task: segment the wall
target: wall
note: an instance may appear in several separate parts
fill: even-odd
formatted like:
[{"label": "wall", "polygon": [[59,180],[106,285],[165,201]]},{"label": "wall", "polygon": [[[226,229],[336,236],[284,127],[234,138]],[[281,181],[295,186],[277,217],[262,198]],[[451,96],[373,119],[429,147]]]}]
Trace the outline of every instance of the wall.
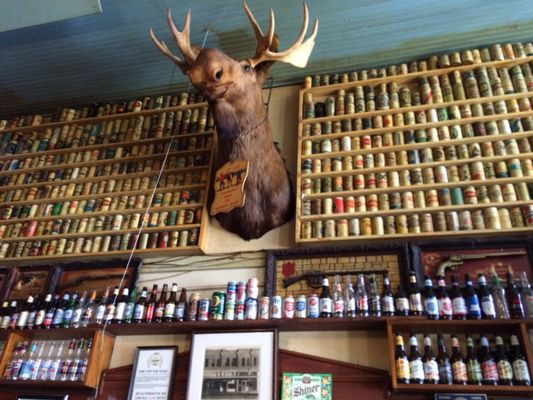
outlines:
[{"label": "wall", "polygon": [[[179,287],[186,287],[189,291],[199,291],[202,296],[209,297],[214,290],[225,289],[228,280],[245,280],[254,276],[258,277],[261,287],[264,283],[264,271],[265,259],[263,250],[294,247],[294,221],[268,233],[262,238],[247,242],[221,228],[215,220],[211,219],[208,236],[208,256],[174,257],[145,260],[140,276],[139,285],[151,287],[154,283],[168,283],[177,282]],[[385,332],[346,332],[281,332],[279,338],[279,348],[286,349],[382,369],[388,369],[387,353]],[[298,107],[298,97],[299,85],[273,89],[269,109],[269,116],[275,141],[279,142],[280,147],[294,182],[296,174]],[[170,344],[179,346],[179,352],[190,350],[190,337],[186,335],[163,335],[161,336],[123,336],[117,338],[111,362],[111,368],[132,364],[136,346],[165,345]],[[265,99],[268,99],[268,91],[264,91]]]}]

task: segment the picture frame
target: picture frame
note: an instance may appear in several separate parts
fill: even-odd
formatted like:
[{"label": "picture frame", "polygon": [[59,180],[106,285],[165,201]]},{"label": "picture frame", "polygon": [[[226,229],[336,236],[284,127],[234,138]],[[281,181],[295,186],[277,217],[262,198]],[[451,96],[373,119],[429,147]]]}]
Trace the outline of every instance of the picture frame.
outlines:
[{"label": "picture frame", "polygon": [[367,275],[372,273],[383,274],[384,269],[388,271],[391,284],[395,288],[400,282],[405,286],[408,281],[410,266],[409,250],[407,244],[392,244],[388,245],[365,245],[354,247],[329,247],[275,250],[266,251],[265,286],[265,295],[270,297],[276,295],[285,296],[289,294],[295,296],[300,294],[309,295],[316,292],[320,286],[316,279],[299,279],[300,285],[284,287],[287,282],[295,280],[308,274],[320,277],[321,273],[327,273],[329,277],[337,272],[343,275],[352,270],[357,272],[352,275],[352,281],[357,273],[363,273]]},{"label": "picture frame", "polygon": [[12,268],[11,272],[7,279],[6,289],[3,297],[13,300],[26,300],[30,294],[34,295],[47,292],[51,286],[55,285],[59,276],[60,271],[58,265],[33,265],[31,266],[21,266]]},{"label": "picture frame", "polygon": [[533,249],[531,239],[518,237],[505,239],[497,238],[468,239],[457,242],[426,242],[414,243],[410,246],[413,269],[417,270],[417,275],[422,278],[427,275],[433,278],[443,274],[447,283],[451,281],[451,275],[456,275],[461,283],[466,273],[476,280],[479,273],[483,273],[489,281],[493,270],[503,279],[508,269],[512,270],[515,281],[519,281],[522,272],[526,272],[530,282],[533,277]]},{"label": "picture frame", "polygon": [[178,346],[146,346],[144,347],[137,347],[132,372],[128,393],[128,400],[142,400],[150,398],[164,399],[169,400],[173,398],[173,385],[175,378],[175,367],[177,356]]},{"label": "picture frame", "polygon": [[204,400],[224,398],[230,398],[234,400],[246,399],[253,400],[269,400],[274,398],[277,391],[276,369],[277,361],[277,330],[268,330],[264,331],[214,332],[193,332],[187,394],[186,400]]},{"label": "picture frame", "polygon": [[35,394],[31,394],[27,395],[18,395],[16,399],[17,400],[68,400],[69,396],[68,394],[54,395],[50,395],[46,394],[42,395]]},{"label": "picture frame", "polygon": [[[114,259],[103,261],[66,263],[59,265],[60,271],[57,279],[54,284],[50,287],[49,291],[58,293],[78,291],[79,292],[96,290],[97,298],[101,297],[108,286],[112,287],[119,285],[127,263],[127,259]],[[138,258],[133,258],[130,263],[126,272],[122,286],[130,289],[130,292],[135,286],[138,278],[139,270],[142,265],[142,259]],[[90,274],[86,273],[90,270]]]}]

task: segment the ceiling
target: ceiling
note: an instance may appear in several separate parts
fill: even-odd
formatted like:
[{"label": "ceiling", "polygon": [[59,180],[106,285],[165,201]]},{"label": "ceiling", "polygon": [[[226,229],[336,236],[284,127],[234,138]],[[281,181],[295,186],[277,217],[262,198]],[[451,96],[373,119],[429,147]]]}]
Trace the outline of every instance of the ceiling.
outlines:
[{"label": "ceiling", "polygon": [[[60,106],[115,100],[124,100],[188,89],[188,81],[174,65],[155,48],[147,33],[152,26],[158,37],[172,43],[165,16],[166,8],[171,7],[177,27],[181,28],[188,8],[192,10],[191,43],[220,48],[237,59],[252,55],[255,50],[255,38],[239,0],[101,0],[102,13],[0,32],[0,118],[26,113],[48,111]],[[306,74],[339,72],[386,65],[465,48],[483,47],[489,44],[533,40],[533,2],[529,0],[308,0],[310,15],[319,19],[318,37],[308,65],[304,70],[277,63],[270,73],[275,86],[301,82]],[[281,50],[290,45],[299,32],[303,14],[301,2],[292,0],[247,0],[259,24],[267,31],[269,8],[273,8],[276,14],[276,30],[281,42]],[[47,0],[50,7],[35,12],[54,13],[54,0]],[[18,19],[34,10],[20,6]],[[2,21],[4,3],[0,3],[0,31],[6,20]]]}]

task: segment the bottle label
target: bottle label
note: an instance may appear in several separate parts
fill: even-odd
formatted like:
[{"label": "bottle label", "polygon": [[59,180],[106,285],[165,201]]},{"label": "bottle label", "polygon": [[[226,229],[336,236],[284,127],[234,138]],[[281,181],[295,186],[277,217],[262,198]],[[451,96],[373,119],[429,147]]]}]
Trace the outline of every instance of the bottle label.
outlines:
[{"label": "bottle label", "polygon": [[377,297],[371,297],[370,300],[370,306],[371,310],[375,312],[379,312],[381,309],[381,305],[380,298],[376,296]]},{"label": "bottle label", "polygon": [[136,320],[142,320],[145,306],[141,304],[137,304],[135,307],[133,317]]},{"label": "bottle label", "polygon": [[462,361],[457,361],[452,364],[453,379],[456,381],[462,381],[466,382],[468,379],[466,366],[464,362]]},{"label": "bottle label", "polygon": [[421,295],[420,293],[414,293],[409,296],[410,301],[410,309],[411,311],[422,312],[423,308],[422,304]]},{"label": "bottle label", "polygon": [[47,375],[49,380],[55,380],[59,371],[59,369],[61,361],[58,359],[54,360],[53,360],[49,367]]},{"label": "bottle label", "polygon": [[346,304],[348,314],[349,313],[355,312],[356,308],[355,298],[353,296],[351,299],[350,297]]},{"label": "bottle label", "polygon": [[46,313],[44,309],[40,309],[36,315],[36,316],[34,324],[37,326],[42,325],[44,321]]},{"label": "bottle label", "polygon": [[481,309],[479,303],[478,297],[474,295],[467,298],[467,305],[468,313],[470,316],[479,317],[481,316]]},{"label": "bottle label", "polygon": [[533,294],[526,294],[526,302],[528,310],[528,311],[530,318],[533,314]]},{"label": "bottle label", "polygon": [[426,311],[428,315],[433,316],[437,316],[438,314],[438,302],[436,298],[437,297],[434,297],[426,299]]},{"label": "bottle label", "polygon": [[[178,304],[175,309],[175,317],[177,320],[181,320],[184,319],[185,313],[185,304],[183,303],[178,303]],[[227,311],[227,306],[226,309]]]},{"label": "bottle label", "polygon": [[496,363],[492,360],[488,360],[488,361],[483,362],[481,366],[482,370],[483,378],[485,380],[492,380],[497,381],[498,379],[498,372]]},{"label": "bottle label", "polygon": [[482,311],[485,316],[491,317],[495,317],[496,313],[492,296],[487,296],[483,298],[481,303]]},{"label": "bottle label", "polygon": [[479,362],[478,361],[474,359],[469,359],[467,365],[467,370],[468,376],[470,381],[477,382],[481,382],[482,378],[481,366]]},{"label": "bottle label", "polygon": [[512,380],[513,378],[513,374],[512,367],[509,361],[507,360],[499,360],[497,364],[497,368],[499,379]]},{"label": "bottle label", "polygon": [[445,297],[440,299],[439,298],[438,303],[440,316],[452,316],[453,314],[453,309],[451,300],[449,297]]},{"label": "bottle label", "polygon": [[516,359],[512,364],[513,369],[516,381],[530,381],[530,376],[527,363],[525,360],[520,359]]},{"label": "bottle label", "polygon": [[432,381],[438,381],[439,379],[439,370],[438,365],[435,359],[431,359],[424,362],[424,372],[425,380]]},{"label": "bottle label", "polygon": [[56,309],[52,322],[52,325],[58,325],[62,323],[63,321],[64,314],[64,310],[60,308]]},{"label": "bottle label", "polygon": [[399,312],[403,312],[407,310],[409,310],[409,300],[408,302],[407,298],[397,298],[396,301],[396,307]]},{"label": "bottle label", "polygon": [[164,307],[159,306],[155,309],[154,314],[154,318],[163,318],[164,312]]},{"label": "bottle label", "polygon": [[364,296],[358,296],[357,299],[357,309],[360,310],[364,311],[368,310],[369,307],[368,302],[368,297],[363,295]]},{"label": "bottle label", "polygon": [[421,359],[419,358],[408,362],[410,363],[409,364],[410,376],[412,380],[424,380],[424,367]]},{"label": "bottle label", "polygon": [[441,360],[439,367],[439,380],[443,383],[451,383],[453,378],[452,375],[452,371],[451,366],[448,360]]},{"label": "bottle label", "polygon": [[119,303],[118,303],[115,309],[114,315],[114,319],[117,320],[123,320],[125,310],[126,306],[126,303],[122,302],[121,302]]},{"label": "bottle label", "polygon": [[54,311],[53,309],[51,310],[45,314],[45,318],[43,322],[43,325],[48,327],[52,325],[52,323],[54,315]]},{"label": "bottle label", "polygon": [[385,296],[383,297],[382,298],[382,311],[386,313],[394,313],[395,309],[394,304],[394,298],[391,296]]},{"label": "bottle label", "polygon": [[135,305],[134,303],[130,302],[126,305],[126,307],[124,313],[124,318],[122,318],[126,321],[131,321],[132,317],[133,317],[133,313]]},{"label": "bottle label", "polygon": [[167,318],[173,318],[176,306],[176,304],[174,303],[168,303],[165,305],[164,312],[164,317]]},{"label": "bottle label", "polygon": [[2,318],[2,320],[0,326],[1,329],[7,329],[9,325],[10,321],[10,317],[11,316],[7,315]]},{"label": "bottle label", "polygon": [[26,325],[28,318],[28,311],[22,311],[19,316],[17,323],[17,327],[22,328]]},{"label": "bottle label", "polygon": [[76,309],[75,309],[72,315],[71,322],[73,324],[78,324],[81,319],[83,309],[82,308],[78,308]]},{"label": "bottle label", "polygon": [[333,312],[332,307],[332,299],[330,298],[320,298],[319,302],[320,304],[320,309],[322,313],[331,313]]},{"label": "bottle label", "polygon": [[63,321],[66,322],[71,322],[72,320],[73,313],[73,309],[68,309],[64,311]]},{"label": "bottle label", "polygon": [[104,317],[106,321],[110,321],[112,320],[115,313],[115,305],[111,303],[112,304],[107,305],[105,309],[105,317]]},{"label": "bottle label", "polygon": [[396,368],[397,378],[400,379],[409,379],[410,377],[410,368],[408,360],[405,358],[400,358],[396,360]]},{"label": "bottle label", "polygon": [[456,315],[463,316],[467,314],[467,310],[465,301],[463,297],[457,297],[452,300],[452,302],[453,314]]}]

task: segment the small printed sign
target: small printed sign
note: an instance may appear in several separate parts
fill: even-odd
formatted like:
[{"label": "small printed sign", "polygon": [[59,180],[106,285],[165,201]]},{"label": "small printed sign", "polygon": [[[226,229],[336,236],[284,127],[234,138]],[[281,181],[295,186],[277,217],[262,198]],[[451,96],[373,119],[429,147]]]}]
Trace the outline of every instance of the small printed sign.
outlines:
[{"label": "small printed sign", "polygon": [[235,208],[243,207],[245,203],[244,185],[249,171],[249,161],[238,160],[224,164],[217,172],[215,176],[214,185],[215,196],[209,214],[213,216],[219,213],[225,213],[230,211]]},{"label": "small printed sign", "polygon": [[332,400],[332,374],[287,373],[283,373],[282,382],[281,400]]},{"label": "small printed sign", "polygon": [[487,400],[487,398],[486,394],[435,394],[435,400]]}]

